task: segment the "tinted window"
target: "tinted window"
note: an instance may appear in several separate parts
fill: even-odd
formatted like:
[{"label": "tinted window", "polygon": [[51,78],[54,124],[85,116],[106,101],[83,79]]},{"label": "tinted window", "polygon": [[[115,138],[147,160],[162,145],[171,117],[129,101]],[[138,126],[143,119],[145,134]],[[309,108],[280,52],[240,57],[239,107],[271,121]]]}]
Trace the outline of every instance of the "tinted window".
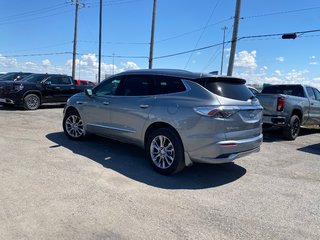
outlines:
[{"label": "tinted window", "polygon": [[36,83],[41,81],[48,75],[37,74],[33,74],[31,75],[30,75],[22,79],[21,81],[25,82]]},{"label": "tinted window", "polygon": [[52,85],[70,85],[71,83],[70,78],[66,76],[54,76],[48,79],[48,81],[50,81]]},{"label": "tinted window", "polygon": [[164,76],[155,76],[156,81],[155,86],[155,94],[165,94],[181,92],[185,91],[186,89],[183,83],[180,78]]},{"label": "tinted window", "polygon": [[237,82],[229,81],[231,82],[223,81],[220,82],[215,79],[208,79],[205,83],[205,88],[207,89],[213,93],[223,97],[237,100],[246,101],[254,96],[253,94],[247,87],[244,82]]},{"label": "tinted window", "polygon": [[123,83],[123,84],[120,85],[118,91],[117,89],[116,95],[129,96],[140,96],[149,95],[153,94],[154,82],[153,78],[151,76],[137,75],[131,75],[127,76]]},{"label": "tinted window", "polygon": [[18,74],[16,73],[9,73],[7,74],[6,74],[0,77],[1,82],[2,81],[5,81],[14,80]]},{"label": "tinted window", "polygon": [[316,100],[319,100],[320,102],[320,94],[319,90],[315,89],[314,90],[316,98]]},{"label": "tinted window", "polygon": [[78,84],[84,86],[93,86],[95,85],[91,82],[83,81],[79,81]]},{"label": "tinted window", "polygon": [[96,87],[93,89],[93,93],[98,96],[103,96],[114,95],[118,87],[118,86],[122,80],[122,77],[117,77],[113,78],[107,79],[100,84]]},{"label": "tinted window", "polygon": [[310,87],[305,88],[307,89],[307,92],[310,98],[314,100],[316,99],[315,93],[314,92],[312,88]]},{"label": "tinted window", "polygon": [[272,86],[268,86],[264,87],[261,93],[270,94],[283,94],[288,95],[301,97],[305,97],[303,89],[303,87],[298,85],[276,85]]}]

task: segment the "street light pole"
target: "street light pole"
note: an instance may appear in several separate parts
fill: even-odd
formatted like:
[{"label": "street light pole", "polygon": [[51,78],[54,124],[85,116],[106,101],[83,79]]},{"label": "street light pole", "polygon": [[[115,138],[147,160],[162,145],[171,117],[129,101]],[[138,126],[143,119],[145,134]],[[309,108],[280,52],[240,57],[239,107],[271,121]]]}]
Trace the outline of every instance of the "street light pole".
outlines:
[{"label": "street light pole", "polygon": [[223,67],[224,59],[224,55],[225,41],[225,33],[227,29],[226,25],[223,29],[222,27],[223,33],[223,40],[222,51],[221,64],[220,75],[222,75]]},{"label": "street light pole", "polygon": [[152,21],[151,34],[150,48],[149,59],[149,69],[152,69],[153,65],[153,56],[154,40],[154,36],[155,24],[156,10],[156,6],[157,0],[154,0],[153,7]]},{"label": "street light pole", "polygon": [[77,33],[78,17],[78,12],[79,4],[78,0],[75,0],[75,20],[74,33],[73,50],[73,55],[72,72],[72,78],[75,79],[76,62],[76,56],[77,40]]},{"label": "street light pole", "polygon": [[241,0],[237,0],[236,5],[234,21],[233,34],[231,44],[231,48],[229,62],[227,75],[230,76],[232,76],[233,69],[235,56],[237,39],[239,22],[240,16]]}]

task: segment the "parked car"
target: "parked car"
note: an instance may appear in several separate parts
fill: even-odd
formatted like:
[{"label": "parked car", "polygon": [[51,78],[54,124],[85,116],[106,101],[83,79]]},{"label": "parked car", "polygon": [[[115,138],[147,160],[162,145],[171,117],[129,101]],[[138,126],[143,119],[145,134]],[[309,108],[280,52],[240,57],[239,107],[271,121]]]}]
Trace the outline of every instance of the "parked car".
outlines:
[{"label": "parked car", "polygon": [[26,110],[34,110],[38,108],[43,104],[52,103],[66,103],[67,99],[76,93],[83,92],[85,88],[88,88],[88,86],[76,86],[72,78],[66,75],[48,74],[32,74],[19,81],[4,81],[0,82],[0,102],[9,105],[23,106]]},{"label": "parked car", "polygon": [[205,74],[198,74],[180,70],[156,70],[134,70],[118,74],[108,78],[91,90],[87,90],[70,98],[64,110],[63,127],[65,133],[71,140],[81,140],[88,134],[95,134],[143,147],[155,170],[163,174],[172,174],[179,171],[195,162],[210,163],[227,163],[247,154],[259,151],[262,140],[261,124],[262,120],[262,108],[258,101],[246,86],[243,79]]},{"label": "parked car", "polygon": [[264,87],[261,93],[256,95],[264,109],[263,114],[263,122],[265,126],[274,126],[281,127],[284,137],[289,140],[294,140],[299,134],[301,124],[305,126],[310,125],[320,125],[320,91],[314,87],[298,84],[296,85],[273,85]]},{"label": "parked car", "polygon": [[78,85],[88,86],[93,87],[96,85],[95,83],[87,80],[75,80],[75,84]]},{"label": "parked car", "polygon": [[21,80],[25,77],[31,75],[32,73],[16,72],[9,72],[11,73],[7,73],[0,76],[0,81],[17,81]]}]

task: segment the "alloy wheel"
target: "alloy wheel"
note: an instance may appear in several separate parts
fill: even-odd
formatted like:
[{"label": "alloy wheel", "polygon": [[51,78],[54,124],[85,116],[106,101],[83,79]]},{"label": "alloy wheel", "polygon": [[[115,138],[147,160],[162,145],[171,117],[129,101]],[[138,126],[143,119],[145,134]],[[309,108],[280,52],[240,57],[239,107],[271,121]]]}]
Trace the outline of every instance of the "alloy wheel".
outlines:
[{"label": "alloy wheel", "polygon": [[69,115],[65,122],[65,128],[67,132],[70,136],[74,138],[78,138],[82,136],[83,136],[84,132],[83,123],[80,117],[76,115]]},{"label": "alloy wheel", "polygon": [[151,143],[150,148],[150,155],[152,160],[156,166],[162,169],[166,169],[170,167],[173,163],[175,158],[175,151],[174,146],[170,140],[170,139],[165,136],[161,135],[159,135],[154,138]]}]

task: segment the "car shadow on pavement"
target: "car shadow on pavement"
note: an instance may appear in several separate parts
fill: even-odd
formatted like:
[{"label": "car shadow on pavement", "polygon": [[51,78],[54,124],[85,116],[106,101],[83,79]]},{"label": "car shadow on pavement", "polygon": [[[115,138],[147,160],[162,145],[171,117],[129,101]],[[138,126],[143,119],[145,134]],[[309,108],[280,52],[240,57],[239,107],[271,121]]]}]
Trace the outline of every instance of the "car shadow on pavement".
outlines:
[{"label": "car shadow on pavement", "polygon": [[304,147],[297,149],[297,150],[313,154],[318,155],[320,155],[320,142],[319,144],[315,144]]},{"label": "car shadow on pavement", "polygon": [[[273,142],[278,141],[276,142],[284,141],[288,141],[284,139],[282,135],[281,129],[277,128],[266,128],[268,129],[263,129],[263,137],[264,135],[263,141],[266,142]],[[302,136],[310,135],[315,134],[319,134],[320,132],[320,128],[313,127],[315,128],[310,127],[306,128],[307,127],[302,127],[300,130],[300,132],[298,138]]]},{"label": "car shadow on pavement", "polygon": [[63,132],[57,132],[46,135],[47,138],[55,144],[50,148],[63,147],[71,150],[74,154],[78,154],[88,158],[108,168],[136,181],[144,183],[151,186],[167,189],[202,189],[216,187],[233,182],[240,178],[246,174],[246,169],[238,165],[232,163],[219,165],[196,164],[183,170],[182,172],[172,176],[164,176],[154,171],[151,165],[146,159],[143,150],[135,146],[99,137],[93,136],[92,135],[88,141],[81,141],[79,142],[68,139]]},{"label": "car shadow on pavement", "polygon": [[[21,106],[6,105],[0,104],[0,112],[1,110],[8,111],[29,111],[27,110],[26,110]],[[62,108],[66,105],[64,104],[50,104],[46,105],[43,105],[38,108],[40,109],[49,109]]]}]

